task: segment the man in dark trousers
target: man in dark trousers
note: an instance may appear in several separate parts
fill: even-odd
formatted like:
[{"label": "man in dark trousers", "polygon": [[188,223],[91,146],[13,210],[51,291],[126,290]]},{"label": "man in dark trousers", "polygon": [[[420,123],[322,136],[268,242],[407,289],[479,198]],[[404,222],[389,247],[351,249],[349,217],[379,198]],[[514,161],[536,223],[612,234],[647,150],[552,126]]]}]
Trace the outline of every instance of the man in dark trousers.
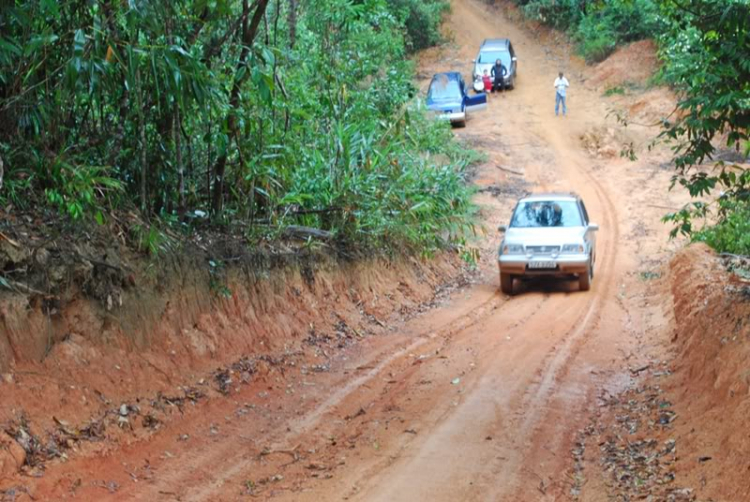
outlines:
[{"label": "man in dark trousers", "polygon": [[491,75],[494,79],[493,92],[496,90],[504,90],[504,78],[507,72],[506,68],[505,68],[500,59],[497,59],[495,63],[491,69]]}]

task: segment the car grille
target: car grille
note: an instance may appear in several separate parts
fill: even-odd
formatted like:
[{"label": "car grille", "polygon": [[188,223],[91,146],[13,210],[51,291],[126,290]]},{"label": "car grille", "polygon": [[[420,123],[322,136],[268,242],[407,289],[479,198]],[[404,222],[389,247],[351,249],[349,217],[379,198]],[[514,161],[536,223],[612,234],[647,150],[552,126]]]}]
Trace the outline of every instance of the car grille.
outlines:
[{"label": "car grille", "polygon": [[535,255],[549,255],[555,253],[559,253],[560,249],[560,246],[550,245],[545,246],[526,246],[526,252]]}]

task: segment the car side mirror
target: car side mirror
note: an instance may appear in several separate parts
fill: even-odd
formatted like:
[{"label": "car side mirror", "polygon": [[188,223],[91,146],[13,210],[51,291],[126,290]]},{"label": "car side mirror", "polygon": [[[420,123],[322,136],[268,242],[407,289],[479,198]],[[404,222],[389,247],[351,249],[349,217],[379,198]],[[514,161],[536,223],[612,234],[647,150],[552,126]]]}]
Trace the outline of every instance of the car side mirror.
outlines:
[{"label": "car side mirror", "polygon": [[514,56],[513,58],[512,56],[512,61],[515,62],[519,59],[518,58]]},{"label": "car side mirror", "polygon": [[599,229],[599,225],[595,223],[589,223],[588,228],[589,230],[594,231],[598,231]]},{"label": "car side mirror", "polygon": [[507,230],[507,225],[501,225],[498,227],[498,231],[501,232],[506,232]]},{"label": "car side mirror", "polygon": [[476,63],[476,59],[472,59],[472,63]]}]

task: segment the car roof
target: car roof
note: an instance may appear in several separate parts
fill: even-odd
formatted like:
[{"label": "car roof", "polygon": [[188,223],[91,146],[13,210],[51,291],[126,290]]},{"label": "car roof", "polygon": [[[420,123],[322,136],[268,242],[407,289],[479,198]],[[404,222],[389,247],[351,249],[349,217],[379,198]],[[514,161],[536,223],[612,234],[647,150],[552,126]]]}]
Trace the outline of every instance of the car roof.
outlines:
[{"label": "car roof", "polygon": [[483,49],[495,48],[498,49],[506,48],[510,45],[510,40],[506,38],[499,38],[497,39],[485,39],[481,45],[480,50]]},{"label": "car roof", "polygon": [[461,80],[462,78],[461,73],[459,72],[443,72],[434,74],[432,81],[441,76],[445,76],[446,77],[450,80]]},{"label": "car roof", "polygon": [[569,192],[551,192],[549,193],[541,193],[531,194],[524,197],[519,200],[519,202],[530,201],[575,201],[581,198],[577,194]]}]

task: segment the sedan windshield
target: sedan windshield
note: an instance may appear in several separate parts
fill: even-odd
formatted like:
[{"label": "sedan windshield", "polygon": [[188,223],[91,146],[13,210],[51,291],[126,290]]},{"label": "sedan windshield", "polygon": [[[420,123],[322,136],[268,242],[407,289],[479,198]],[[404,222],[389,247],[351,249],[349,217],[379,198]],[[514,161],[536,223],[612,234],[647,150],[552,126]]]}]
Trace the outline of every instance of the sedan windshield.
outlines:
[{"label": "sedan windshield", "polygon": [[511,223],[511,227],[527,228],[550,227],[578,227],[583,226],[581,217],[577,203],[574,201],[528,201],[519,203],[514,213]]},{"label": "sedan windshield", "polygon": [[510,68],[511,61],[510,52],[506,50],[488,50],[480,52],[478,62],[480,64],[494,64],[498,58],[502,63],[506,68],[506,69]]},{"label": "sedan windshield", "polygon": [[459,83],[457,80],[450,79],[444,76],[438,76],[431,82],[428,94],[428,99],[434,101],[453,101],[461,99],[461,93]]}]

